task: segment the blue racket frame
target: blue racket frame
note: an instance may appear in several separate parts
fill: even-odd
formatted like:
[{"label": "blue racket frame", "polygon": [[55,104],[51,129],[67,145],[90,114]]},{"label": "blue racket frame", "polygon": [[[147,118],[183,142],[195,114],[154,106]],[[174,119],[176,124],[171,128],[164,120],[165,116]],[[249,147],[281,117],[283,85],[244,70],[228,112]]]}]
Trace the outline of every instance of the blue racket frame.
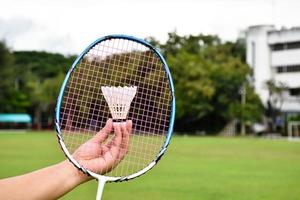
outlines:
[{"label": "blue racket frame", "polygon": [[[74,62],[66,75],[66,76],[61,87],[57,101],[55,113],[55,122],[56,130],[60,145],[65,154],[68,158],[77,168],[81,170],[85,173],[94,177],[95,178],[104,180],[104,184],[107,181],[112,181],[116,182],[129,180],[139,176],[145,173],[156,165],[165,152],[170,142],[173,131],[174,122],[175,118],[176,104],[175,99],[174,86],[171,74],[168,66],[165,60],[159,50],[146,41],[135,37],[119,34],[114,35],[110,35],[100,38],[96,40],[87,47],[77,58]],[[59,125],[60,121],[60,113],[61,103],[63,99],[65,89],[69,79],[72,73],[78,64],[81,60],[88,52],[92,48],[99,43],[111,39],[125,39],[134,41],[142,44],[152,49],[162,62],[168,78],[172,96],[171,114],[170,119],[170,124],[166,138],[165,142],[156,158],[144,169],[134,174],[124,177],[111,177],[107,178],[104,176],[96,174],[80,166],[78,162],[74,160],[66,147],[64,143],[62,134],[61,129]]]}]

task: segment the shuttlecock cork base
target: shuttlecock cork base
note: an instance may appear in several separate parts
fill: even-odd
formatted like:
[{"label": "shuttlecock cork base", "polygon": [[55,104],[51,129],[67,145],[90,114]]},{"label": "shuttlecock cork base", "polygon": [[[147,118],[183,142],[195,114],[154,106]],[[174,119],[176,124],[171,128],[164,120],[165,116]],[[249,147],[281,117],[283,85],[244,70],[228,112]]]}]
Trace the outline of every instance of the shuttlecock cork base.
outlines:
[{"label": "shuttlecock cork base", "polygon": [[137,88],[136,86],[131,86],[127,87],[127,86],[123,87],[119,86],[118,87],[110,86],[103,86],[102,85],[101,90],[108,105],[114,122],[121,122],[126,121],[128,112],[129,112],[130,107],[131,103],[134,98],[136,94]]}]

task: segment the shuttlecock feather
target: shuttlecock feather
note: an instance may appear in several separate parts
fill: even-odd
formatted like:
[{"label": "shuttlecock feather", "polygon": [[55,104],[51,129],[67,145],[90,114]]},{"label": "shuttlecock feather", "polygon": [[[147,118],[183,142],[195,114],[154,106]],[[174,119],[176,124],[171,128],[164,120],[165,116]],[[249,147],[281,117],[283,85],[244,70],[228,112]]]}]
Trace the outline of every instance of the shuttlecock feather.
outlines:
[{"label": "shuttlecock feather", "polygon": [[100,88],[108,105],[113,118],[114,119],[126,119],[127,117],[128,112],[130,108],[131,103],[136,94],[137,88],[136,86],[132,86],[128,87],[127,86],[123,87],[119,86],[120,87],[114,87],[104,86]]}]

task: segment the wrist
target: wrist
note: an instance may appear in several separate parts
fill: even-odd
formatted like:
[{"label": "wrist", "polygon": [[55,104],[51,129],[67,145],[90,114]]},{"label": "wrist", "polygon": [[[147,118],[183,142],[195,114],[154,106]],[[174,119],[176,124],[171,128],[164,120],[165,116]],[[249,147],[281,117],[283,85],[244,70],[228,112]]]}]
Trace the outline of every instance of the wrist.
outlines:
[{"label": "wrist", "polygon": [[67,174],[69,174],[71,181],[72,179],[74,183],[78,185],[82,183],[86,182],[92,179],[93,178],[84,173],[72,164],[69,160],[66,160],[61,163],[61,164],[65,170]]}]

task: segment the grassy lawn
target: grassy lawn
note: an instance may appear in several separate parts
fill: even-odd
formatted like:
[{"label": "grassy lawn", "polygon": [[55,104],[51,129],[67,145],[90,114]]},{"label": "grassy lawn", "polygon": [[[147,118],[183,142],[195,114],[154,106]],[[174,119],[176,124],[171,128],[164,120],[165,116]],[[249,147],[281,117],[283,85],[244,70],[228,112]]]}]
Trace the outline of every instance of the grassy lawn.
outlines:
[{"label": "grassy lawn", "polygon": [[[248,200],[252,199],[273,200],[280,200],[284,199],[293,200],[300,199],[300,143],[281,140],[271,140],[255,138],[232,138],[210,137],[177,137],[172,138],[171,144],[165,156],[155,168],[141,177],[124,183],[110,183],[106,185],[103,195],[103,199],[154,200],[168,199],[173,200],[233,200],[237,199]],[[23,134],[0,133],[0,178],[18,175],[53,164],[65,159],[60,149],[54,132],[32,132]],[[96,190],[96,182],[92,181],[77,188],[61,199],[79,200],[95,198]]]}]

